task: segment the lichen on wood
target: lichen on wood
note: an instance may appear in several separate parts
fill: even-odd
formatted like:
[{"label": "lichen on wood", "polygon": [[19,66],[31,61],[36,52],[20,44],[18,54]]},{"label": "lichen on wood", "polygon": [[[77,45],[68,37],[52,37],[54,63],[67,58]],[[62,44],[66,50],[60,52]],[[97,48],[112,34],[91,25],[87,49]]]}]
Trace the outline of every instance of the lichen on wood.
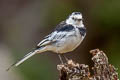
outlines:
[{"label": "lichen on wood", "polygon": [[106,55],[103,51],[101,51],[98,49],[93,49],[95,50],[91,50],[90,53],[93,55],[92,60],[94,62],[94,66],[92,67],[93,73],[94,71],[93,75],[91,75],[89,69],[91,69],[88,65],[82,64],[77,63],[71,60],[69,60],[65,63],[63,64],[57,65],[57,69],[59,70],[60,75],[59,80],[119,80],[118,77],[118,73],[116,71],[118,70],[111,64],[109,64],[108,59]]}]

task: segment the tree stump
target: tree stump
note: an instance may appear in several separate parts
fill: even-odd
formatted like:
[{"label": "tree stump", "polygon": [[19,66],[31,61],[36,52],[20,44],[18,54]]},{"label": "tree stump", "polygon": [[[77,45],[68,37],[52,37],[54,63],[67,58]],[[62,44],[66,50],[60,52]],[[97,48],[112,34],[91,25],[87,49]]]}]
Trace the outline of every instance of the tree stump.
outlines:
[{"label": "tree stump", "polygon": [[59,80],[119,80],[118,77],[118,73],[115,71],[117,70],[113,65],[109,64],[108,59],[106,55],[103,51],[101,51],[98,49],[93,49],[95,50],[91,50],[90,53],[93,55],[92,60],[94,62],[94,66],[92,67],[93,73],[94,71],[93,75],[91,75],[89,69],[90,69],[88,65],[82,64],[77,63],[71,60],[68,60],[66,63],[57,65],[57,69],[59,70],[60,75]]}]

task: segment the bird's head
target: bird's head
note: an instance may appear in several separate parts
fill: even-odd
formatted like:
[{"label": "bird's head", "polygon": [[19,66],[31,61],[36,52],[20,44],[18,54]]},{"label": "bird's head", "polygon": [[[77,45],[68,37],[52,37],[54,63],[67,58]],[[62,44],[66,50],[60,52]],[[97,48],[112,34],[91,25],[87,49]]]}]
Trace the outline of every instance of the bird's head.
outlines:
[{"label": "bird's head", "polygon": [[82,14],[79,12],[74,12],[66,19],[66,23],[69,24],[78,26],[82,27],[83,26],[83,22],[82,19],[83,21]]}]

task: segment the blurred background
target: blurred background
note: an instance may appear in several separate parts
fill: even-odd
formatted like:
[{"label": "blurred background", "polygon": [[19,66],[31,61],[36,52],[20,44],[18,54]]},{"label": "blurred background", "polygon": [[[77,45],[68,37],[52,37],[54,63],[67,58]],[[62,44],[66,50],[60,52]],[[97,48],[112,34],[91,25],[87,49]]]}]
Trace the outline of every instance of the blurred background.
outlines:
[{"label": "blurred background", "polygon": [[[5,71],[8,67],[18,59],[22,57],[36,46],[43,37],[52,32],[56,25],[63,20],[65,20],[68,15],[75,11],[81,12],[83,14],[84,22],[85,25],[87,29],[87,35],[83,42],[82,43],[75,51],[69,53],[72,53],[70,54],[64,54],[69,58],[71,58],[77,62],[81,63],[82,64],[90,64],[88,65],[93,66],[91,59],[91,54],[88,53],[92,49],[98,48],[102,50],[106,53],[109,58],[109,62],[115,66],[115,67],[120,68],[120,50],[119,52],[120,46],[120,0],[66,0],[0,0],[0,79],[3,80],[58,80],[58,72],[55,66],[61,62],[58,58],[57,54],[55,54],[51,52],[46,52],[43,54],[39,54],[34,56],[18,67],[13,69],[8,72]],[[118,69],[119,74],[120,73],[120,69]]]}]

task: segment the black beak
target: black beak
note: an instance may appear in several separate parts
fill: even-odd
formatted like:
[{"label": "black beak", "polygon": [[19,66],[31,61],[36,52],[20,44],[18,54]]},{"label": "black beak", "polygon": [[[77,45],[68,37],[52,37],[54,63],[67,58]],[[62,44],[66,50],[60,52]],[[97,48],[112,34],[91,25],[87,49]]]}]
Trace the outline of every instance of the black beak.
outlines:
[{"label": "black beak", "polygon": [[78,19],[76,20],[81,21],[83,19]]}]

